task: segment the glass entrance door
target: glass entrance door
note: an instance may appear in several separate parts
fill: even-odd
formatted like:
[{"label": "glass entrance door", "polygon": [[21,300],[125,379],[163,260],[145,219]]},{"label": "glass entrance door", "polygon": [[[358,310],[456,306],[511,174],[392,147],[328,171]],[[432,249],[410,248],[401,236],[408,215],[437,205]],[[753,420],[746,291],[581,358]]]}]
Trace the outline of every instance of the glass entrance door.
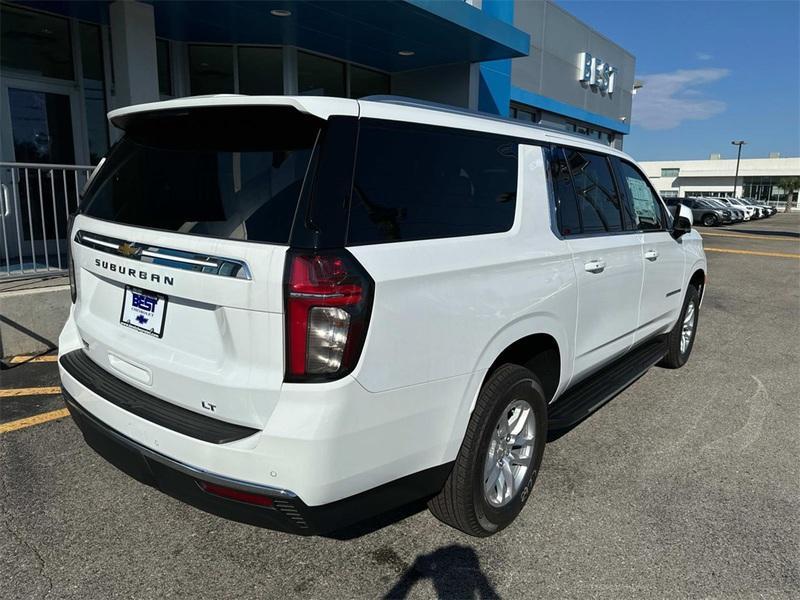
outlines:
[{"label": "glass entrance door", "polygon": [[[77,148],[75,137],[78,100],[76,90],[70,86],[50,85],[23,81],[5,80],[2,87],[2,95],[4,119],[3,159],[6,163],[0,174],[2,186],[2,204],[0,208],[0,270],[38,271],[66,267],[66,226],[68,214],[77,208],[79,184],[74,166]],[[7,163],[17,163],[11,167]]]},{"label": "glass entrance door", "polygon": [[15,88],[9,88],[8,92],[14,151],[16,162],[51,164],[74,164],[75,157],[70,104],[70,96],[63,94]]}]

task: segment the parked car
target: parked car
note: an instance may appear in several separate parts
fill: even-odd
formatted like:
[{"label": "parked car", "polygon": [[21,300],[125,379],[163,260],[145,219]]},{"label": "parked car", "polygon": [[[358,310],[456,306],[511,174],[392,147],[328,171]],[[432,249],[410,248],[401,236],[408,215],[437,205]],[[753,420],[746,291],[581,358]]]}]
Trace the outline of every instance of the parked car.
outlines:
[{"label": "parked car", "polygon": [[704,201],[709,203],[712,205],[721,209],[730,211],[731,215],[731,219],[734,224],[744,221],[745,213],[743,208],[730,206],[726,205],[715,198],[707,198],[703,198]]},{"label": "parked car", "polygon": [[711,227],[725,224],[729,224],[733,222],[732,211],[730,208],[722,208],[704,198],[688,197],[683,198],[670,198],[669,201],[676,201],[692,210],[694,223],[700,223],[707,227]]},{"label": "parked car", "polygon": [[741,208],[745,213],[745,221],[757,219],[759,215],[759,211],[754,207],[737,201],[736,199],[728,197],[715,197],[714,199],[732,208]]},{"label": "parked car", "polygon": [[69,231],[72,307],[59,341],[59,367],[66,403],[89,444],[125,472],[199,508],[238,520],[301,534],[325,533],[422,497],[438,519],[473,536],[490,536],[510,524],[530,498],[547,440],[568,430],[655,364],[677,369],[688,360],[695,339],[707,268],[701,239],[685,206],[670,216],[642,170],[627,154],[587,139],[502,119],[396,99],[210,96],[166,101],[114,110],[108,117],[124,134],[95,175]]},{"label": "parked car", "polygon": [[773,207],[763,203],[756,201],[748,199],[740,198],[735,198],[741,203],[747,205],[752,206],[756,208],[760,211],[760,218],[765,218],[773,215],[777,210]]}]

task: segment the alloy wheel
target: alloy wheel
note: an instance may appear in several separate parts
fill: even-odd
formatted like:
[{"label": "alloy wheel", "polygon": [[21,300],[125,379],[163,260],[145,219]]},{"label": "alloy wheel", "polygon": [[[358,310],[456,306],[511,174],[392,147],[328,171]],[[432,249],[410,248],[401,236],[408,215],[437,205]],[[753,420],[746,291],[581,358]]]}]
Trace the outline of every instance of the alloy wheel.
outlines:
[{"label": "alloy wheel", "polygon": [[681,354],[686,354],[694,334],[695,325],[696,309],[694,300],[691,300],[687,306],[682,325],[680,348]]},{"label": "alloy wheel", "polygon": [[506,505],[515,497],[520,490],[533,460],[536,419],[531,405],[525,400],[518,399],[511,402],[503,412],[495,426],[486,456],[483,476],[485,500],[493,507],[498,508]]}]

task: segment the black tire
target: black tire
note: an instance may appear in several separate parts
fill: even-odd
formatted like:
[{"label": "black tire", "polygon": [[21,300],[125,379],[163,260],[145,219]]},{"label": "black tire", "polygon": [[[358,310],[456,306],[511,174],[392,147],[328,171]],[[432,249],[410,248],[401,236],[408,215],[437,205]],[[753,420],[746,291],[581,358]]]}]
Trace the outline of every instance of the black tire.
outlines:
[{"label": "black tire", "polygon": [[[486,382],[480,393],[452,471],[441,492],[428,502],[429,509],[439,520],[472,536],[485,537],[498,532],[507,526],[515,519],[526,503],[536,479],[543,455],[547,432],[547,403],[540,380],[529,369],[513,364],[504,364],[497,369]],[[532,459],[525,474],[507,504],[497,507],[491,505],[485,496],[483,475],[491,443],[495,435],[497,425],[503,412],[516,400],[525,400],[530,406],[535,420]]]},{"label": "black tire", "polygon": [[[674,328],[668,335],[668,352],[658,365],[662,367],[674,369],[682,367],[687,362],[692,350],[696,336],[699,317],[699,303],[700,297],[698,288],[690,284],[688,287],[683,306],[678,320]],[[688,308],[691,303],[694,303],[693,322],[693,327],[690,339],[685,349],[681,351],[681,340],[683,332],[683,327]]]},{"label": "black tire", "polygon": [[702,224],[707,227],[710,227],[718,225],[719,221],[716,215],[711,214],[707,214],[702,217]]}]

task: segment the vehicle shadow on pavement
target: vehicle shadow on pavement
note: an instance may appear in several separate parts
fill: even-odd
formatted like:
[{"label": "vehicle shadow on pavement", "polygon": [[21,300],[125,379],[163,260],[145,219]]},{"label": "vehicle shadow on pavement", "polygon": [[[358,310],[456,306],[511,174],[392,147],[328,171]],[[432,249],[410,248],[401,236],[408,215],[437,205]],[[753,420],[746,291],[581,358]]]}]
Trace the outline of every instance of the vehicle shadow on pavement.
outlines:
[{"label": "vehicle shadow on pavement", "polygon": [[427,497],[396,508],[367,519],[358,522],[346,527],[323,534],[323,537],[334,539],[342,541],[351,540],[367,535],[403,520],[427,509]]},{"label": "vehicle shadow on pavement", "polygon": [[438,598],[468,598],[491,599],[500,597],[480,567],[478,556],[473,549],[467,546],[453,544],[439,549],[431,553],[418,556],[412,565],[406,569],[392,588],[384,596],[384,600],[406,598],[417,583],[424,580],[430,580]]}]

